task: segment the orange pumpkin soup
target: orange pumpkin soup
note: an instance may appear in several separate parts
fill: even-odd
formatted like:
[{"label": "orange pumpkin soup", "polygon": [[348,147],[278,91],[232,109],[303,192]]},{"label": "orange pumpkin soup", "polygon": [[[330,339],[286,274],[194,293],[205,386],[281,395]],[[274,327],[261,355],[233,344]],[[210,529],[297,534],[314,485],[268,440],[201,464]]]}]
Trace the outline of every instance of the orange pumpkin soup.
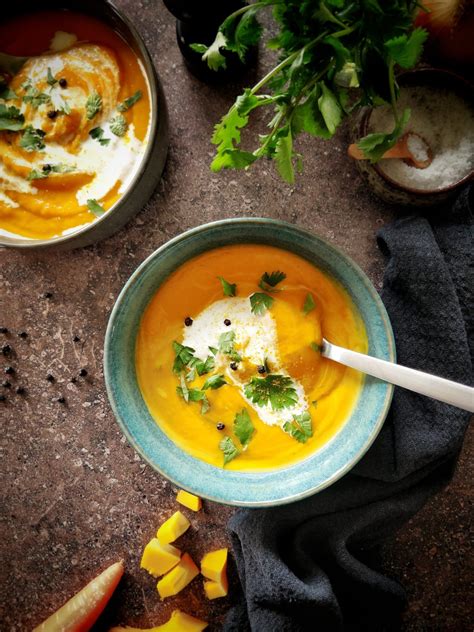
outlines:
[{"label": "orange pumpkin soup", "polygon": [[68,11],[44,11],[11,19],[0,25],[2,51],[13,55],[30,57],[17,73],[0,87],[0,232],[36,239],[45,239],[69,232],[100,217],[122,196],[140,165],[147,143],[150,115],[150,101],[148,84],[140,61],[125,41],[107,25],[92,17]]},{"label": "orange pumpkin soup", "polygon": [[136,342],[136,367],[139,384],[150,413],[165,433],[186,452],[211,464],[237,470],[269,469],[285,466],[308,456],[334,436],[348,418],[360,392],[363,378],[361,374],[325,359],[320,352],[322,337],[361,352],[368,351],[365,328],[349,296],[339,283],[305,260],[287,251],[267,246],[250,244],[224,247],[209,251],[183,264],[161,285],[144,313]]}]

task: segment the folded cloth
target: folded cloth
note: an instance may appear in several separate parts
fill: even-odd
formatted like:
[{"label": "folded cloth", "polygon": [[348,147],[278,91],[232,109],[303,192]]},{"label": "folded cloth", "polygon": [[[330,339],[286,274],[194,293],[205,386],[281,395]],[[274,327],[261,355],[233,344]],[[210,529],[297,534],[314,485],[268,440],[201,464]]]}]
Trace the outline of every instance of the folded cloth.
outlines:
[{"label": "folded cloth", "polygon": [[[371,548],[413,516],[433,493],[441,489],[451,477],[470,417],[470,413],[396,387],[393,402],[387,419],[377,439],[366,455],[350,473],[327,489],[300,502],[270,509],[237,510],[229,524],[242,593],[228,615],[224,627],[225,632],[302,632],[320,630],[394,630],[399,627],[400,613],[405,605],[405,594],[401,585],[374,569],[369,562]],[[474,200],[474,186],[461,194],[453,208],[443,213],[402,218],[383,228],[378,234],[378,243],[387,260],[382,297],[392,323],[399,363],[471,385],[473,381],[474,256],[472,211]]]}]

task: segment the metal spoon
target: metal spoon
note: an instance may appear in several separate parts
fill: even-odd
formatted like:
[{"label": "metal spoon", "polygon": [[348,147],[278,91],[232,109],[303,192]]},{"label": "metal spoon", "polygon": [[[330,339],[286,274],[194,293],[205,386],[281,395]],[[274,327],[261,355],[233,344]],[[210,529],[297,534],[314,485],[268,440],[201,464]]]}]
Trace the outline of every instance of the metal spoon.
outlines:
[{"label": "metal spoon", "polygon": [[436,376],[360,353],[337,346],[324,339],[321,352],[323,356],[344,365],[385,381],[435,399],[474,413],[474,388]]},{"label": "metal spoon", "polygon": [[8,54],[0,52],[0,73],[5,73],[11,76],[14,76],[21,69],[24,64],[28,61],[29,57],[23,57],[15,56]]},{"label": "metal spoon", "polygon": [[[393,158],[403,159],[410,165],[420,169],[425,169],[431,164],[433,157],[431,148],[424,138],[418,134],[413,132],[406,132],[397,142],[394,146],[383,154],[382,159],[395,159]],[[368,159],[360,148],[355,143],[348,146],[348,155],[357,160],[366,160]],[[427,157],[423,160],[416,157],[412,150],[413,144],[422,145]]]}]

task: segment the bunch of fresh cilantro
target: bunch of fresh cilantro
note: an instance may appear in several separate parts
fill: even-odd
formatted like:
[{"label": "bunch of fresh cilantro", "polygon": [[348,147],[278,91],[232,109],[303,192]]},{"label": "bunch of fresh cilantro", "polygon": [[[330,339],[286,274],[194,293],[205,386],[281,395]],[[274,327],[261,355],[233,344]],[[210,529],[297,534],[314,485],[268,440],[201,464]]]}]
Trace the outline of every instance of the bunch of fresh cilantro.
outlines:
[{"label": "bunch of fresh cilantro", "polygon": [[[220,26],[214,42],[209,47],[196,43],[191,47],[200,53],[211,69],[217,70],[226,65],[225,50],[232,51],[244,59],[249,48],[257,44],[264,31],[256,18],[259,12],[270,7],[279,30],[277,36],[267,41],[267,46],[279,52],[279,63],[252,88],[245,89],[215,128],[212,141],[218,148],[211,165],[213,172],[226,168],[246,168],[263,156],[274,159],[280,175],[291,184],[294,180],[295,169],[301,170],[302,159],[293,146],[295,138],[301,131],[325,139],[332,137],[345,116],[358,106],[391,103],[394,117],[394,127],[390,133],[373,133],[360,140],[359,146],[374,163],[401,137],[410,115],[409,109],[399,113],[396,106],[398,90],[395,74],[397,67],[407,69],[416,65],[428,33],[423,28],[413,28],[414,11],[421,5],[415,0],[287,0],[259,0],[232,13]],[[241,130],[247,125],[251,111],[264,106],[273,108],[273,116],[268,124],[268,133],[259,136],[259,145],[254,151],[241,149]]]}]

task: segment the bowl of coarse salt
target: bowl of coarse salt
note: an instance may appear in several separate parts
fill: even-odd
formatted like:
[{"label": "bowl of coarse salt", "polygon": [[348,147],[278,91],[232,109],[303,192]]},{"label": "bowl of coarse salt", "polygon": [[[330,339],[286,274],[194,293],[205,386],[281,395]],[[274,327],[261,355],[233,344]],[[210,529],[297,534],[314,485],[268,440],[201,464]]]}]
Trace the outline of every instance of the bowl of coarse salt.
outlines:
[{"label": "bowl of coarse salt", "polygon": [[[449,71],[429,68],[421,68],[398,76],[400,92],[397,106],[400,112],[410,107],[411,115],[405,131],[406,143],[411,154],[420,162],[427,161],[429,166],[420,169],[409,160],[402,158],[384,158],[374,165],[365,160],[357,160],[357,166],[378,196],[389,202],[414,206],[433,206],[444,202],[456,193],[461,186],[474,179],[474,87],[459,76]],[[357,141],[368,133],[392,131],[394,123],[392,111],[388,105],[375,108],[365,108],[361,113],[353,131],[353,140]]]}]

